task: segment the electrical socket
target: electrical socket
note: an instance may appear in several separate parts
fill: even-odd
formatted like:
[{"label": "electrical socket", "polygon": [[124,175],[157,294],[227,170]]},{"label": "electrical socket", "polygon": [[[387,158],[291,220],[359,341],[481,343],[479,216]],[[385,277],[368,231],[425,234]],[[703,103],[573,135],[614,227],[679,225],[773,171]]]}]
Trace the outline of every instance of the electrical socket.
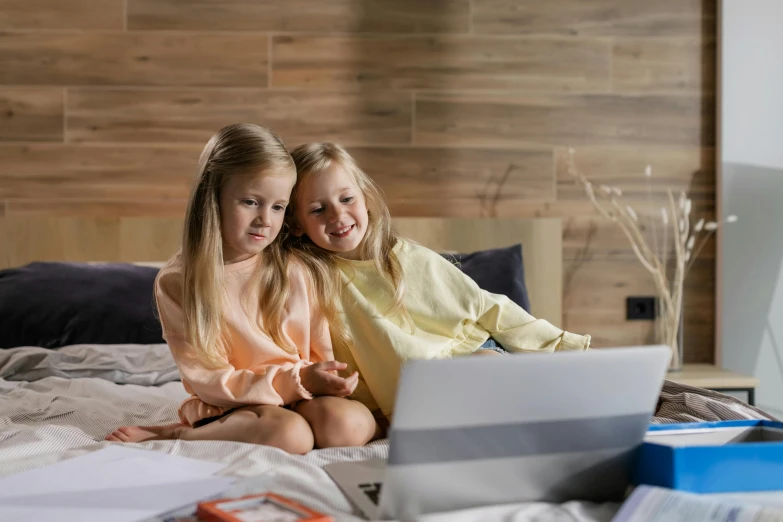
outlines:
[{"label": "electrical socket", "polygon": [[656,298],[648,296],[634,296],[632,297],[627,297],[626,310],[626,320],[654,320],[656,316]]}]

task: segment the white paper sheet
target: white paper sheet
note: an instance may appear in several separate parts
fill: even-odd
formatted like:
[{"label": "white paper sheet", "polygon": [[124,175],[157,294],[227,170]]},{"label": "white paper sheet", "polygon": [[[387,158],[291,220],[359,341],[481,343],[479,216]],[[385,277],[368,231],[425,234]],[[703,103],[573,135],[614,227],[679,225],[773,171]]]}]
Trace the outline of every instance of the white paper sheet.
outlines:
[{"label": "white paper sheet", "polygon": [[618,512],[612,522],[783,522],[783,510],[737,501],[731,501],[708,495],[700,495],[651,486],[638,486]]},{"label": "white paper sheet", "polygon": [[145,519],[160,513],[222,493],[233,483],[233,478],[212,476],[223,464],[116,446],[112,446],[99,451],[48,466],[0,478],[0,519],[5,522],[35,520],[40,522],[53,521],[98,521],[131,522]]}]

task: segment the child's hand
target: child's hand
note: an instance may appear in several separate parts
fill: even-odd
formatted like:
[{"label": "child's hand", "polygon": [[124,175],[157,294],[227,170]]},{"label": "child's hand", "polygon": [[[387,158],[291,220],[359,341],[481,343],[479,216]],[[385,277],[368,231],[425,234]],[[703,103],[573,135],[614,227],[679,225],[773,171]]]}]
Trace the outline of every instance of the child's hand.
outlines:
[{"label": "child's hand", "polygon": [[336,361],[326,361],[316,363],[303,368],[300,372],[301,381],[304,388],[315,396],[326,395],[340,397],[346,397],[354,391],[358,384],[358,372],[355,372],[347,378],[340,377],[336,371],[346,369],[347,364]]}]

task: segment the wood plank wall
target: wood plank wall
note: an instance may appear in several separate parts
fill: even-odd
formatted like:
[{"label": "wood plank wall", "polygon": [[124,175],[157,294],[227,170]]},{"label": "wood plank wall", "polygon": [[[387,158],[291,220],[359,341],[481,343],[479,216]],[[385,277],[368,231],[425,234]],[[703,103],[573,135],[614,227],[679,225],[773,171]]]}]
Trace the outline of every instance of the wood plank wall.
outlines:
[{"label": "wood plank wall", "polygon": [[[103,217],[181,215],[199,150],[217,128],[235,121],[256,121],[275,129],[289,146],[316,139],[343,142],[386,190],[393,212],[399,216],[521,217],[556,216],[564,217],[564,328],[593,334],[595,347],[654,342],[651,323],[625,321],[625,296],[652,294],[653,285],[617,229],[597,216],[573,184],[564,166],[568,147],[575,147],[581,168],[598,182],[618,185],[638,211],[649,202],[643,169],[652,164],[653,208],[666,187],[691,190],[697,212],[710,217],[714,211],[715,81],[715,0],[432,0],[0,0],[0,215],[93,215]],[[709,245],[689,276],[686,300],[686,361],[711,362],[714,356],[714,247]]]}]

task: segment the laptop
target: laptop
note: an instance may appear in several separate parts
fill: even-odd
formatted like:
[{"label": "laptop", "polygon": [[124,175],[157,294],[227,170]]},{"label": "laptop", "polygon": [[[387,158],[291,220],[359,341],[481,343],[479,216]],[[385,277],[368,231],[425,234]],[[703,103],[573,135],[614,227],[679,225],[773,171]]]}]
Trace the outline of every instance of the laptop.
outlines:
[{"label": "laptop", "polygon": [[621,501],[627,488],[632,452],[642,441],[655,410],[670,358],[670,349],[663,345],[545,354],[518,354],[502,357],[466,357],[444,360],[411,360],[402,369],[390,431],[388,460],[331,463],[323,468],[364,515],[371,519],[413,519],[419,515],[488,505],[532,501],[561,502],[570,500]]}]

